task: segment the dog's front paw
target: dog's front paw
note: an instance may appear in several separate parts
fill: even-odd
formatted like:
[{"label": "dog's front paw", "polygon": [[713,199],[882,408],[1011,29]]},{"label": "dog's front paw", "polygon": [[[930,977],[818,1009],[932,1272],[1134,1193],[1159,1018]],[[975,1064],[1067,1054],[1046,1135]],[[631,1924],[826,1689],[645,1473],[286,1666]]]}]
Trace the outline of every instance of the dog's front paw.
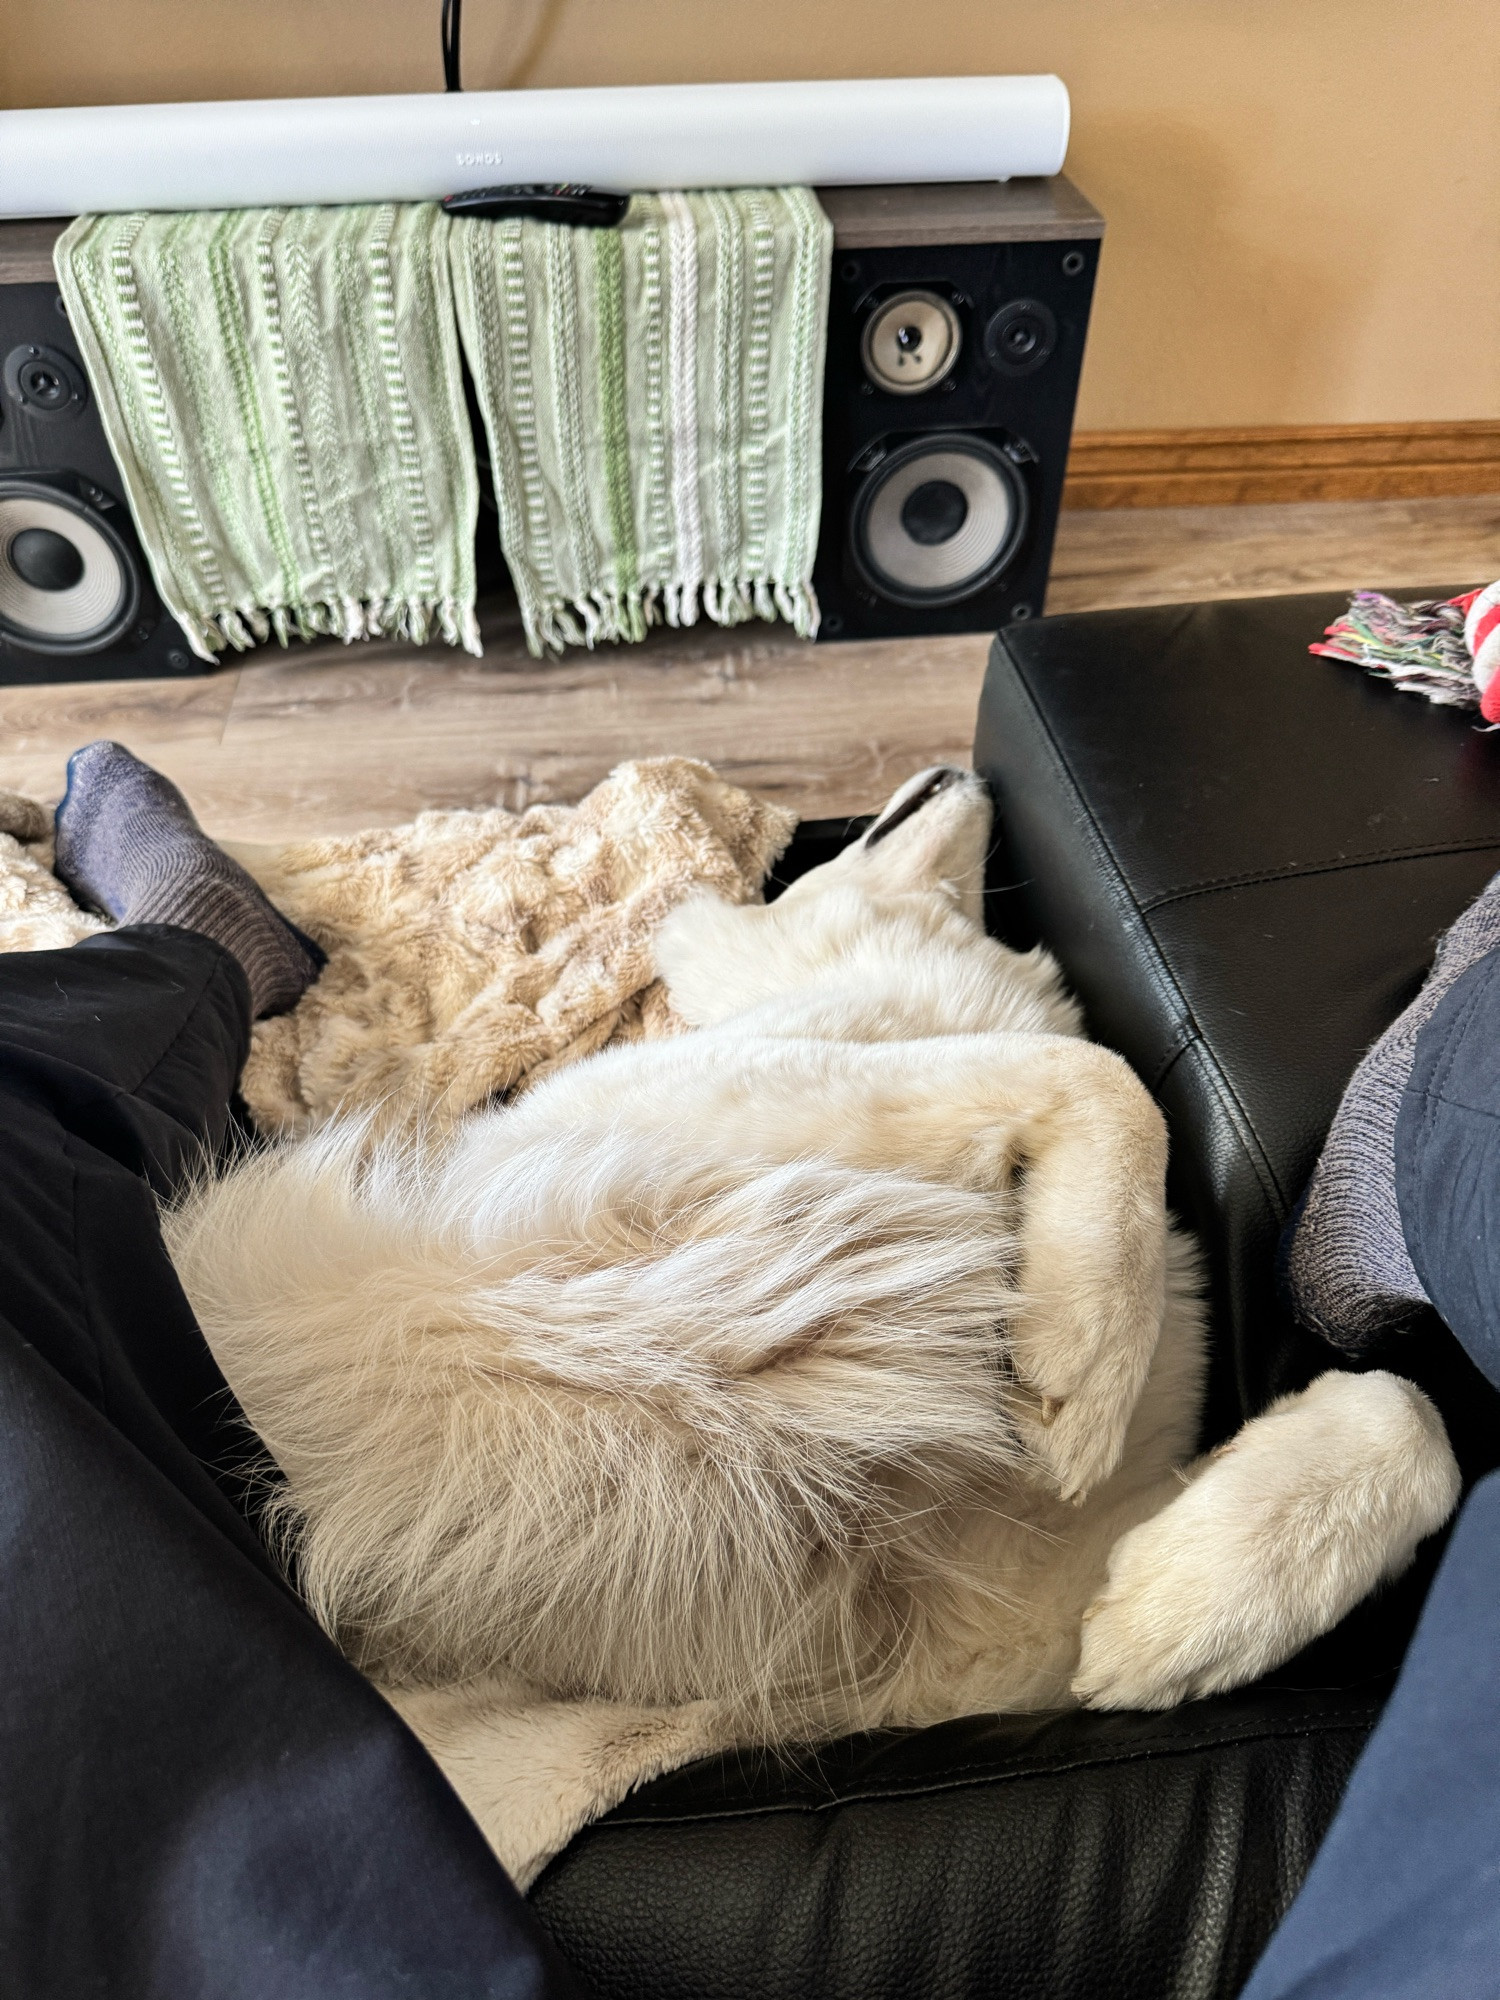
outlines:
[{"label": "dog's front paw", "polygon": [[1011,1421],[1035,1473],[1063,1499],[1081,1504],[1091,1490],[1112,1472],[1118,1461],[1126,1429],[1126,1415],[1115,1396],[1093,1394],[1072,1380],[1054,1383],[1049,1390],[1028,1384],[1011,1404]]}]

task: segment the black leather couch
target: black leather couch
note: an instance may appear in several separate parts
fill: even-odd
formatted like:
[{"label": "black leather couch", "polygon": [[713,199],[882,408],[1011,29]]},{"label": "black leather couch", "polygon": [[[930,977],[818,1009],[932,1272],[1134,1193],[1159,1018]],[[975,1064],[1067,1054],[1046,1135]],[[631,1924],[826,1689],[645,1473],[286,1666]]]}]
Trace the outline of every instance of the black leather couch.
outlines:
[{"label": "black leather couch", "polygon": [[[1357,1057],[1418,987],[1438,934],[1500,865],[1500,738],[1306,650],[1345,599],[1314,596],[1064,617],[1010,628],[995,643],[979,716],[974,762],[994,785],[999,821],[989,901],[998,935],[1054,949],[1087,1010],[1091,1032],[1128,1056],[1162,1104],[1173,1134],[1172,1200],[1207,1249],[1216,1331],[1204,1443],[1337,1359],[1287,1320],[1274,1297],[1274,1245]],[[1437,1553],[1429,1544],[1409,1577],[1262,1685],[1165,1715],[990,1718],[856,1739],[782,1760],[712,1759],[659,1780],[575,1840],[535,1887],[534,1907],[601,1995],[658,2000],[968,2000],[1001,1995],[1037,2000],[1199,2000],[1236,1994],[1303,1875],[1390,1683]],[[1470,1479],[1500,1459],[1500,1402],[1430,1315],[1378,1358],[1422,1381],[1439,1401]],[[806,827],[786,872],[822,858],[851,828]]]}]

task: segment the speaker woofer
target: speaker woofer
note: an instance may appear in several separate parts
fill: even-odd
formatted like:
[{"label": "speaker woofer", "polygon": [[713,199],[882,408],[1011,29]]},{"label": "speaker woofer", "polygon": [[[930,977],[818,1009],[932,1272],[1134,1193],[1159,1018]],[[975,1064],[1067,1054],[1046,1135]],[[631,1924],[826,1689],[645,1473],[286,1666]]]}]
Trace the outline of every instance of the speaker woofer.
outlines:
[{"label": "speaker woofer", "polygon": [[891,452],[877,464],[858,491],[851,514],[850,547],[856,565],[872,589],[892,602],[912,606],[937,606],[959,602],[993,583],[1013,560],[1024,538],[1028,513],[1027,490],[1017,470],[1003,452],[983,438],[954,433],[925,436]]},{"label": "speaker woofer", "polygon": [[102,510],[92,504],[78,481],[66,476],[0,474],[0,639],[38,653],[75,654],[102,651],[119,641],[133,626],[141,606],[141,580],[130,547]]}]

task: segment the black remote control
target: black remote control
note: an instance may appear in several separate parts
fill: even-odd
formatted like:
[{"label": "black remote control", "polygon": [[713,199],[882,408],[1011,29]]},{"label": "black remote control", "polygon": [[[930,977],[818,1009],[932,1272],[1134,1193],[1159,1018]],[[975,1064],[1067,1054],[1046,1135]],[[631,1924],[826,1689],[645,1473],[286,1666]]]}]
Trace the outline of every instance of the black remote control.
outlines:
[{"label": "black remote control", "polygon": [[630,194],[565,183],[501,186],[471,190],[445,197],[441,205],[448,214],[486,219],[529,218],[576,226],[613,228],[621,222],[629,205]]}]

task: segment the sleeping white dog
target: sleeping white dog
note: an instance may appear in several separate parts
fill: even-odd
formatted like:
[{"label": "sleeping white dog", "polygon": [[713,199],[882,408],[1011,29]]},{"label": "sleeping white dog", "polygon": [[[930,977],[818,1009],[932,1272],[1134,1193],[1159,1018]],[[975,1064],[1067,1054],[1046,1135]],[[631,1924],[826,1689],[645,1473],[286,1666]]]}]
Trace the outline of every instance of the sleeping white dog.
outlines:
[{"label": "sleeping white dog", "polygon": [[[1159,1708],[1249,1681],[1283,1661],[1399,1569],[1456,1504],[1459,1477],[1438,1415],[1417,1388],[1389,1374],[1328,1373],[1195,1462],[1205,1339],[1191,1250],[1164,1210],[1165,1131],[1155,1104],[1121,1058],[1087,1042],[1050,958],[1012,952],[984,934],[979,903],[990,803],[973,775],[938,768],[906,784],[862,839],[766,907],[695,899],[666,922],[657,957],[674,1008],[697,1032],[592,1055],[433,1144],[378,1142],[352,1119],[207,1184],[168,1220],[169,1244],[216,1357],[287,1482],[277,1505],[309,1603],[352,1658],[388,1687],[442,1755],[498,1686],[556,1702],[714,1717],[687,1748],[1066,1704]],[[476,1786],[473,1741],[446,1760],[472,1803]]]}]

